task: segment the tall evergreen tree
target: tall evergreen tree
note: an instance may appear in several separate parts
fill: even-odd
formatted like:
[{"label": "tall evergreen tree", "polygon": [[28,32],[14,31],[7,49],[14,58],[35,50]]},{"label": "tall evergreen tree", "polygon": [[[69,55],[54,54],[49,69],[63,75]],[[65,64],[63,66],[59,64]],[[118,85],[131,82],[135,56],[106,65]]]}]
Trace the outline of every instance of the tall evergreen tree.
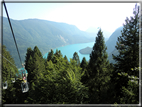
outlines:
[{"label": "tall evergreen tree", "polygon": [[85,57],[83,57],[82,61],[80,65],[80,66],[82,69],[83,70],[87,68],[88,62],[87,62]]},{"label": "tall evergreen tree", "polygon": [[73,55],[73,61],[74,59],[79,67],[80,65],[80,60],[78,55],[76,51]]},{"label": "tall evergreen tree", "polygon": [[48,53],[47,60],[47,61],[51,60],[52,61],[54,54],[53,50],[51,49],[52,50]]},{"label": "tall evergreen tree", "polygon": [[67,56],[65,54],[64,59],[68,61]]},{"label": "tall evergreen tree", "polygon": [[66,60],[66,64],[69,63],[67,56],[65,54],[64,59]]},{"label": "tall evergreen tree", "polygon": [[87,62],[85,57],[83,57],[82,61],[80,65],[80,66],[82,69],[82,74],[81,81],[84,85],[85,84],[88,77],[87,72],[88,62]]},{"label": "tall evergreen tree", "polygon": [[108,82],[110,78],[109,75],[110,75],[109,68],[110,65],[108,59],[107,60],[108,56],[108,55],[106,51],[107,47],[105,46],[103,34],[101,30],[101,28],[98,32],[96,39],[96,41],[93,47],[92,53],[90,55],[89,68],[88,66],[89,82],[88,81],[89,92],[90,94],[89,95],[90,103],[107,103],[107,99],[108,93],[107,94],[108,88]]},{"label": "tall evergreen tree", "polygon": [[[34,66],[33,71],[34,76],[35,75],[37,82],[38,80],[38,78],[40,78],[44,75],[42,75],[45,70],[45,64],[44,66],[45,62],[44,64],[44,59],[40,51],[37,46],[35,46],[33,52],[34,52],[33,57],[33,68]],[[35,79],[34,78],[34,80],[35,80]]]},{"label": "tall evergreen tree", "polygon": [[124,27],[122,32],[121,30],[121,34],[122,34],[119,38],[118,36],[118,40],[116,48],[118,50],[119,54],[119,55],[116,56],[112,55],[114,56],[114,60],[118,63],[115,64],[115,69],[116,67],[117,72],[125,72],[129,74],[130,75],[134,75],[138,77],[139,75],[139,73],[137,72],[132,72],[131,69],[132,68],[138,67],[139,65],[139,50],[138,52],[139,48],[139,6],[136,5],[136,6],[133,13],[135,15],[129,19],[130,18],[126,18],[125,22],[127,23],[123,24]]},{"label": "tall evergreen tree", "polygon": [[[29,89],[30,87],[28,94],[28,98],[29,96],[28,101],[30,103],[35,103],[36,101],[35,97],[36,99],[38,94],[36,91],[34,91],[38,88],[37,87],[40,83],[39,79],[40,81],[41,77],[42,79],[45,72],[45,61],[40,51],[36,45],[31,53],[33,54],[31,54],[29,53],[30,54],[29,57],[30,58],[25,61],[27,61],[26,66],[27,67],[29,71],[28,72],[28,82],[30,83],[29,87],[30,85]],[[27,55],[28,55],[28,52],[30,51],[27,51]],[[28,58],[28,57],[25,57],[27,58]],[[35,94],[36,92],[37,94]]]},{"label": "tall evergreen tree", "polygon": [[31,82],[32,77],[33,65],[33,57],[32,59],[33,55],[33,50],[29,47],[28,49],[27,47],[27,52],[25,58],[25,69],[26,69],[28,73],[28,77],[27,78],[28,82],[32,83]]},{"label": "tall evergreen tree", "polygon": [[[116,56],[113,55],[113,58],[116,62],[116,64],[114,64],[114,70],[113,74],[111,78],[111,80],[114,84],[115,91],[115,95],[113,95],[117,97],[112,98],[118,103],[122,103],[120,102],[120,98],[122,98],[124,94],[123,93],[121,90],[122,90],[122,86],[123,87],[127,88],[128,86],[128,80],[129,82],[128,76],[135,76],[139,77],[139,71],[137,70],[132,71],[131,68],[134,68],[139,66],[139,33],[139,5],[138,7],[136,3],[134,10],[133,11],[133,15],[130,19],[126,17],[125,24],[123,24],[124,27],[122,31],[121,30],[121,35],[119,38],[118,36],[118,40],[116,48],[118,50],[119,54]],[[119,74],[123,73],[127,73],[128,75],[127,77],[122,75],[123,76],[118,75],[119,72]]]}]

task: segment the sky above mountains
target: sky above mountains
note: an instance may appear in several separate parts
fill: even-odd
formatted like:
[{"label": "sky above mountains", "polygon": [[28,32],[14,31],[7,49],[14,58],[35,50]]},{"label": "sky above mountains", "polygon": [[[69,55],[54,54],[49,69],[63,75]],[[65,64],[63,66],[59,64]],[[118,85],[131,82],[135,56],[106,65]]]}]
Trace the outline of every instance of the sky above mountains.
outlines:
[{"label": "sky above mountains", "polygon": [[[100,27],[112,33],[113,32],[119,27],[123,25],[125,22],[126,17],[134,16],[133,15],[133,8],[135,7],[135,3],[6,3],[7,8],[9,15],[10,18],[13,19],[17,20],[32,19],[41,19],[53,21],[58,22],[62,22],[70,24],[77,26],[80,30],[86,31],[89,27]],[[6,17],[7,17],[5,12],[4,5],[3,7],[3,16]]]}]

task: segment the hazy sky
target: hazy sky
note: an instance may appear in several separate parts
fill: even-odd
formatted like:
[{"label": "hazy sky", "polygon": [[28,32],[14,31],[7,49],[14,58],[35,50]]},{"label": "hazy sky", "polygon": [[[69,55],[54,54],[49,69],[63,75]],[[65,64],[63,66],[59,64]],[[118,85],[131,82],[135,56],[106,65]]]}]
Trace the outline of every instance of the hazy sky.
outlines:
[{"label": "hazy sky", "polygon": [[[33,19],[34,18],[47,20],[59,22],[64,22],[70,24],[75,25],[81,30],[88,30],[86,29],[92,26],[93,27],[100,27],[110,32],[112,32],[119,27],[125,22],[126,17],[134,16],[133,15],[133,8],[135,7],[135,3],[6,3],[7,9],[8,9],[9,17],[16,20],[20,20],[32,18]],[[6,17],[5,11],[3,7],[3,16]]]}]

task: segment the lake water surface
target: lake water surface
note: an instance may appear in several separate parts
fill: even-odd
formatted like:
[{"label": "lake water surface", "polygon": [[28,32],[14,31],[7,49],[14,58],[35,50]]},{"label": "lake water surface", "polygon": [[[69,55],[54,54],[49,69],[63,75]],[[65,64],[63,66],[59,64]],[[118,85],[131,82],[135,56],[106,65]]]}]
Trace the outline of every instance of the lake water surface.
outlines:
[{"label": "lake water surface", "polygon": [[[65,54],[66,55],[69,61],[71,57],[72,59],[73,57],[74,52],[77,52],[79,56],[80,61],[82,61],[83,57],[85,57],[87,61],[90,59],[90,55],[89,54],[83,55],[85,54],[80,54],[79,51],[80,50],[87,47],[91,47],[92,48],[95,42],[91,42],[87,43],[82,43],[69,45],[61,47],[57,47],[59,48],[54,49],[53,50],[55,54],[56,50],[57,49],[60,50],[64,58]],[[47,53],[42,57],[47,58],[48,53]]]}]

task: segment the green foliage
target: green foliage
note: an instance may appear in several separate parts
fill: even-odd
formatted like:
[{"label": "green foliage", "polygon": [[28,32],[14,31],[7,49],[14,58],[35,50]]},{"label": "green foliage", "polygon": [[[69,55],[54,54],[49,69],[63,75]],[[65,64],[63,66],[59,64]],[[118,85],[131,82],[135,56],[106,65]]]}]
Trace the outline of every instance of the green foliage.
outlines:
[{"label": "green foliage", "polygon": [[53,50],[51,48],[51,50],[48,54],[47,61],[51,60],[52,61],[54,54]]},{"label": "green foliage", "polygon": [[110,78],[110,68],[109,70],[110,65],[108,59],[107,61],[108,54],[107,56],[106,49],[107,49],[105,45],[104,40],[103,34],[101,30],[101,28],[98,32],[96,39],[96,41],[94,45],[92,53],[90,55],[90,60],[88,66],[89,69],[88,70],[89,77],[88,80],[89,78],[87,85],[89,88],[89,96],[90,100],[89,98],[91,104],[98,103],[108,103],[107,96],[108,98],[108,94],[107,92],[109,88],[109,85],[108,85]]},{"label": "green foliage", "polygon": [[[117,66],[117,72],[121,72],[121,71],[127,72],[130,75],[134,75],[138,76],[138,72],[131,72],[131,68],[133,68],[139,65],[139,52],[136,50],[139,50],[139,15],[138,17],[139,13],[139,8],[140,7],[136,6],[134,12],[135,13],[133,17],[130,18],[132,19],[128,19],[128,17],[125,21],[124,27],[122,32],[122,36],[118,37],[118,40],[116,48],[118,50],[119,54],[120,55],[114,56],[113,56],[115,61],[117,61],[117,64],[114,65]],[[122,69],[124,70],[122,71],[121,68]],[[123,44],[124,46],[121,45]]]},{"label": "green foliage", "polygon": [[29,71],[28,72],[28,80],[30,83],[30,89],[27,95],[27,99],[23,101],[26,103],[35,104],[41,103],[46,104],[63,104],[86,103],[85,97],[86,99],[88,96],[87,92],[88,88],[84,86],[81,82],[82,70],[80,67],[81,66],[77,66],[76,61],[71,59],[69,63],[66,56],[63,59],[61,52],[57,50],[55,54],[51,54],[51,52],[48,54],[52,56],[50,58],[48,57],[46,61],[42,57],[38,48],[36,47],[33,49],[35,50],[27,49],[26,60],[25,64],[26,62],[25,69],[26,67]]},{"label": "green foliage", "polygon": [[77,65],[80,66],[80,62],[79,57],[76,51],[73,55],[73,58],[71,59],[75,60]]},{"label": "green foliage", "polygon": [[88,78],[87,72],[88,62],[87,62],[85,57],[83,57],[82,61],[80,65],[80,66],[82,69],[82,73],[81,82],[85,84],[86,82],[87,77],[86,79],[87,76]]},{"label": "green foliage", "polygon": [[[14,85],[11,80],[13,79],[11,78],[17,77],[16,74],[18,73],[18,69],[17,69],[14,61],[12,57],[8,51],[7,50],[5,46],[2,46],[2,55],[5,57],[2,57],[2,82],[3,84],[6,80],[8,85],[7,89],[2,89],[2,102],[5,103],[9,104],[13,103],[11,102],[16,103],[16,95],[15,91],[17,87],[14,87]],[[11,62],[6,61],[8,60]]]},{"label": "green foliage", "polygon": [[83,57],[82,61],[80,65],[80,66],[83,70],[87,68],[88,62],[87,62],[85,57]]},{"label": "green foliage", "polygon": [[[48,55],[47,59],[44,59],[41,52],[36,45],[32,51],[31,47],[27,48],[27,52],[25,58],[25,68],[28,72],[29,91],[25,93],[22,93],[21,86],[22,78],[17,79],[15,83],[11,83],[11,79],[17,75],[18,71],[16,67],[12,65],[3,58],[2,73],[2,82],[7,81],[8,83],[8,87],[6,90],[2,89],[2,98],[3,104],[64,104],[114,104],[115,106],[119,106],[116,104],[138,104],[139,98],[139,84],[142,84],[138,77],[138,73],[141,68],[138,67],[138,53],[134,48],[138,49],[138,31],[137,26],[139,25],[138,20],[139,17],[137,16],[139,11],[137,4],[134,13],[134,17],[129,20],[127,19],[122,32],[122,36],[118,37],[118,42],[115,50],[119,53],[114,57],[116,64],[109,63],[108,59],[108,55],[106,51],[107,47],[105,45],[104,40],[103,33],[100,28],[97,35],[96,40],[93,49],[90,55],[89,64],[84,57],[80,65],[79,57],[76,51],[73,55],[73,57],[69,62],[66,56],[63,58],[61,51],[56,50],[55,54],[52,49]],[[3,56],[15,65],[14,61],[9,52],[7,51],[5,46],[3,46]]]},{"label": "green foliage", "polygon": [[[131,91],[133,88],[129,81],[130,76],[134,76],[139,77],[139,71],[137,70],[130,70],[133,68],[138,67],[139,63],[139,51],[138,53],[139,47],[139,6],[136,5],[133,12],[134,14],[134,16],[129,19],[130,18],[126,18],[125,22],[127,22],[122,26],[124,26],[123,30],[121,32],[122,36],[118,37],[118,39],[117,46],[115,46],[119,53],[119,54],[115,56],[113,54],[113,57],[116,62],[114,65],[114,71],[112,76],[111,79],[115,91],[114,96],[113,98],[116,103],[117,100],[117,103],[128,103],[132,104],[133,103],[137,103],[138,99],[134,100],[134,95],[133,91]],[[138,93],[135,93],[136,96],[138,96]],[[119,95],[119,99],[118,97]],[[135,88],[136,90],[136,87]]]}]

